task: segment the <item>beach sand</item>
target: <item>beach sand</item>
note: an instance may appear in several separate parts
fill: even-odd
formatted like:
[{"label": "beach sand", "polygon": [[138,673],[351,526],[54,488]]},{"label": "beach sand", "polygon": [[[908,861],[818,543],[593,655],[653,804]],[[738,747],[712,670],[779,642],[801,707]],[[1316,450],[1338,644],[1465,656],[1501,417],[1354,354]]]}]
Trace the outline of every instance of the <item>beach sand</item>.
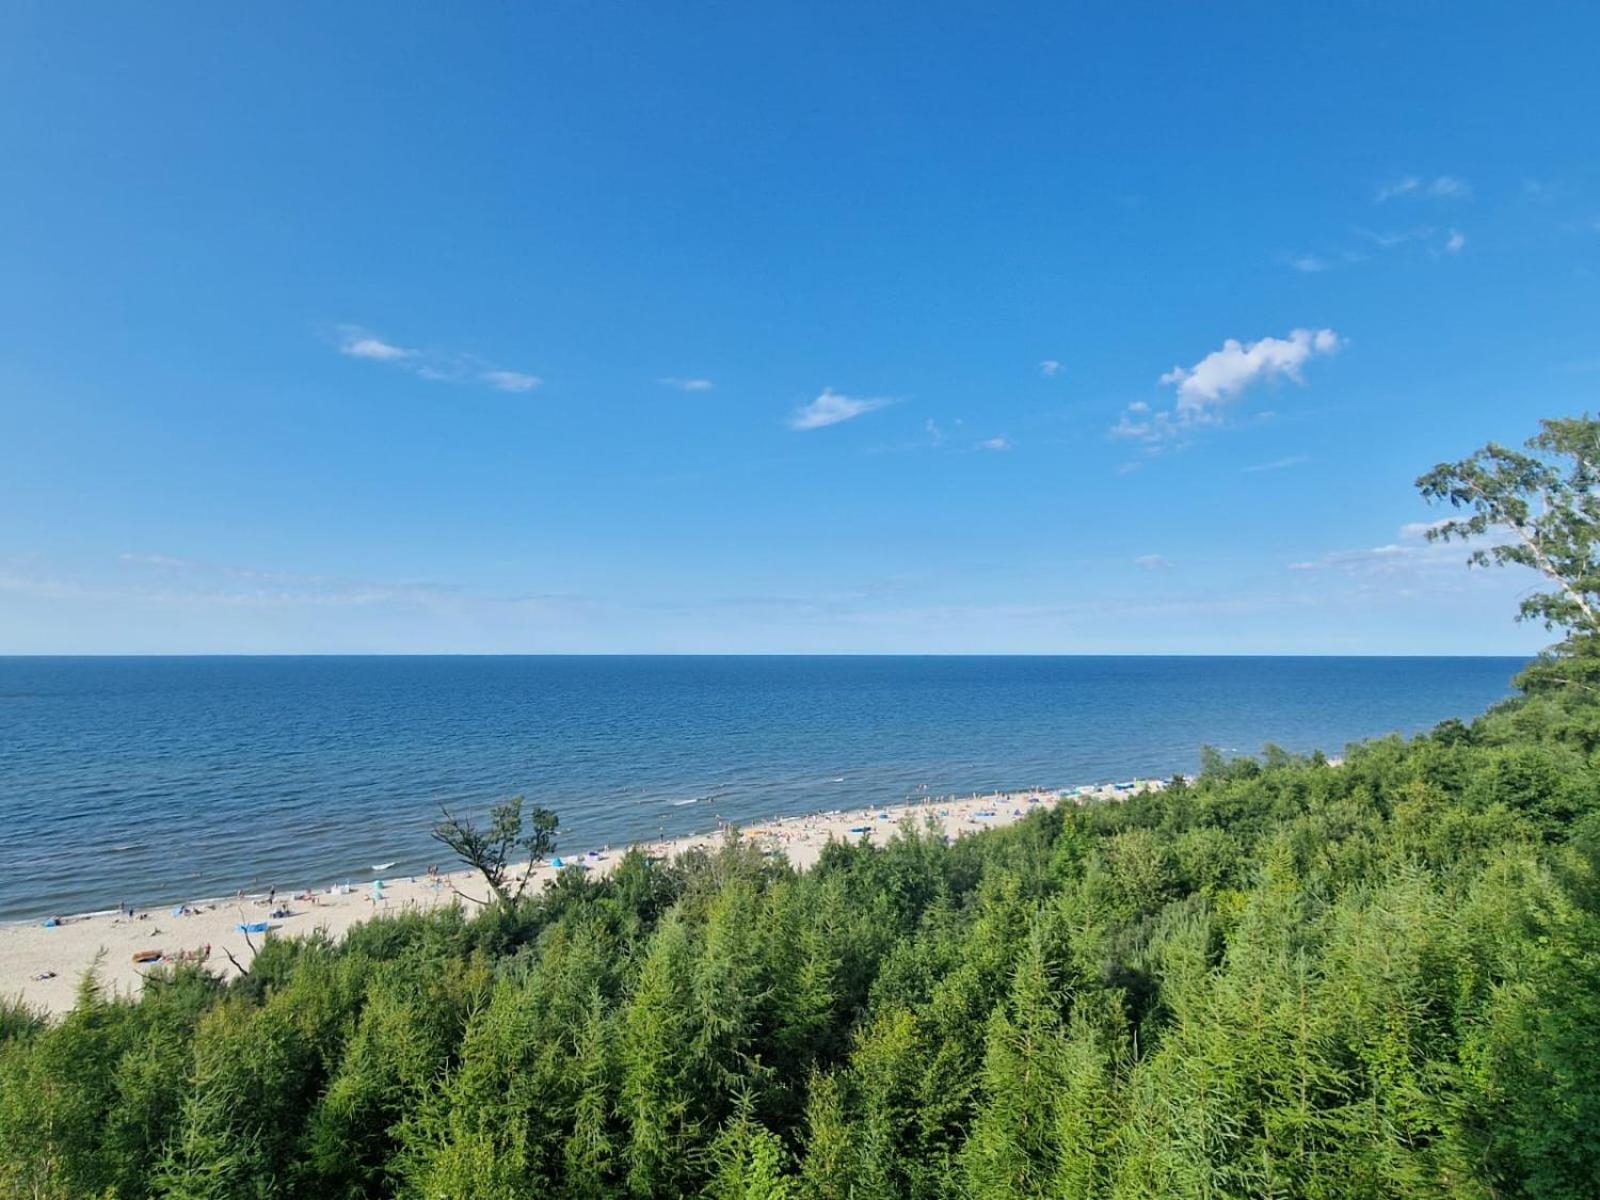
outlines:
[{"label": "beach sand", "polygon": [[[238,973],[230,956],[246,969],[264,937],[303,935],[321,928],[336,937],[371,916],[482,901],[488,893],[481,877],[459,869],[432,881],[424,875],[383,878],[379,900],[372,880],[316,891],[280,889],[271,903],[265,895],[188,903],[189,915],[173,915],[174,904],[128,917],[114,912],[68,917],[53,927],[36,920],[0,924],[0,997],[20,997],[28,1004],[58,1016],[72,1008],[81,976],[98,962],[98,980],[107,993],[136,994],[153,962],[134,962],[134,955],[156,955],[167,960],[208,950],[206,967],[226,977]],[[951,798],[931,797],[912,803],[775,819],[740,827],[740,834],[765,849],[781,850],[798,870],[814,865],[828,842],[867,839],[882,845],[905,817],[934,818],[950,838],[1012,823],[1040,806],[1122,798],[1137,790],[1161,788],[1161,780]],[[672,857],[697,845],[714,849],[724,837],[721,831],[640,845],[648,854]],[[584,863],[591,872],[606,873],[620,860],[626,848],[561,854],[563,864]],[[551,864],[534,869],[529,890],[535,890],[557,873]],[[245,934],[238,927],[266,922],[270,932]],[[287,910],[287,916],[270,917],[276,910]]]}]

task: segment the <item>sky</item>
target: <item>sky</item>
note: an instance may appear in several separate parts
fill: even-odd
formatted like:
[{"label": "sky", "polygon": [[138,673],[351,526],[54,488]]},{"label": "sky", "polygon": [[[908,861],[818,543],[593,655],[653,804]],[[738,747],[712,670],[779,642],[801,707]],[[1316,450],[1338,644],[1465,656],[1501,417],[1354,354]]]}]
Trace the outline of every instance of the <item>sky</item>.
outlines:
[{"label": "sky", "polygon": [[70,5],[10,2],[0,16],[0,653],[648,652],[1524,654],[1553,638],[1512,618],[1534,576],[1466,569],[1461,547],[1429,544],[1415,476],[1488,441],[1520,442],[1545,418],[1600,407],[1599,8],[1560,4],[611,4]]}]

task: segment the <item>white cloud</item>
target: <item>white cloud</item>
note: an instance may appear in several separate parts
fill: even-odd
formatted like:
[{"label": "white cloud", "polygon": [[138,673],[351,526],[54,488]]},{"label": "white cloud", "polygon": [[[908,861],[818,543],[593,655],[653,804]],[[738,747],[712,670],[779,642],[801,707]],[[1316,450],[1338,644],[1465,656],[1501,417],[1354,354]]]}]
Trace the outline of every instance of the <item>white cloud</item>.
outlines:
[{"label": "white cloud", "polygon": [[790,429],[797,431],[807,431],[842,423],[893,403],[893,398],[877,397],[852,397],[835,391],[830,387],[825,387],[817,397],[794,412],[788,422]]},{"label": "white cloud", "polygon": [[1159,382],[1176,386],[1178,394],[1177,412],[1194,414],[1194,419],[1205,419],[1206,407],[1224,402],[1257,381],[1282,376],[1300,383],[1301,369],[1312,357],[1333,354],[1342,342],[1332,329],[1311,330],[1302,328],[1291,331],[1287,338],[1266,337],[1249,344],[1228,338],[1219,350],[1213,351],[1191,367],[1176,367],[1159,377]]},{"label": "white cloud", "polygon": [[459,383],[477,383],[504,392],[525,393],[542,385],[539,377],[523,372],[498,368],[468,354],[417,349],[399,346],[357,325],[338,326],[339,353],[355,358],[392,365],[430,382]]},{"label": "white cloud", "polygon": [[691,378],[665,377],[657,381],[665,386],[684,392],[706,392],[714,389],[714,382],[706,378]]},{"label": "white cloud", "polygon": [[1172,564],[1167,558],[1158,554],[1148,554],[1137,557],[1133,560],[1135,566],[1145,570],[1166,570],[1171,568]]},{"label": "white cloud", "polygon": [[420,354],[417,350],[406,348],[387,342],[356,327],[345,327],[340,330],[341,335],[339,348],[341,353],[352,357],[378,361],[395,361],[415,358]]},{"label": "white cloud", "polygon": [[1063,364],[1056,360],[1047,359],[1040,362],[1039,367],[1041,374],[1047,377],[1054,377],[1058,375],[1063,368]]},{"label": "white cloud", "polygon": [[1006,451],[1012,449],[1012,443],[1004,436],[995,436],[978,442],[975,446],[976,449],[991,451]]},{"label": "white cloud", "polygon": [[1460,231],[1452,229],[1445,243],[1445,250],[1450,253],[1457,253],[1466,245],[1466,238]]},{"label": "white cloud", "polygon": [[1447,199],[1469,199],[1472,194],[1471,186],[1463,179],[1450,175],[1441,175],[1429,180],[1413,175],[1404,177],[1379,187],[1375,194],[1376,202],[1381,203],[1403,197],[1429,197]]},{"label": "white cloud", "polygon": [[1315,273],[1324,271],[1330,268],[1331,264],[1325,259],[1311,253],[1287,255],[1283,261],[1293,269],[1305,273]]},{"label": "white cloud", "polygon": [[1408,176],[1386,185],[1381,185],[1377,190],[1375,198],[1377,202],[1381,203],[1394,198],[1412,194],[1418,191],[1421,186],[1421,180],[1414,176]]},{"label": "white cloud", "polygon": [[1190,367],[1176,367],[1160,376],[1158,383],[1176,387],[1177,398],[1173,409],[1153,412],[1144,401],[1133,402],[1109,432],[1112,437],[1145,442],[1147,454],[1159,453],[1158,447],[1198,427],[1220,424],[1223,407],[1255,383],[1280,377],[1303,383],[1302,368],[1311,358],[1331,355],[1344,343],[1332,329],[1301,329],[1292,330],[1286,338],[1267,337],[1248,344],[1231,339]]},{"label": "white cloud", "polygon": [[522,393],[530,391],[540,386],[542,382],[538,377],[520,372],[503,370],[488,370],[480,373],[478,377],[481,381],[498,390],[513,393]]}]

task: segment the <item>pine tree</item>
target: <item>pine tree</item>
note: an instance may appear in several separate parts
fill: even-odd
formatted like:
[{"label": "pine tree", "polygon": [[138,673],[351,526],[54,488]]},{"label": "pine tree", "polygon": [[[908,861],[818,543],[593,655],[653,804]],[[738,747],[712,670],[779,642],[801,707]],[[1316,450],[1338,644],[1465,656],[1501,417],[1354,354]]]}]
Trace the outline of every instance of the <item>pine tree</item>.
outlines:
[{"label": "pine tree", "polygon": [[689,934],[680,915],[672,913],[665,918],[652,939],[632,993],[622,1013],[620,1113],[628,1133],[626,1180],[632,1194],[643,1197],[670,1195],[688,1171],[688,1154],[697,1134],[699,1113],[695,1107],[694,1057],[690,1043],[694,1030],[689,987],[693,960]]}]

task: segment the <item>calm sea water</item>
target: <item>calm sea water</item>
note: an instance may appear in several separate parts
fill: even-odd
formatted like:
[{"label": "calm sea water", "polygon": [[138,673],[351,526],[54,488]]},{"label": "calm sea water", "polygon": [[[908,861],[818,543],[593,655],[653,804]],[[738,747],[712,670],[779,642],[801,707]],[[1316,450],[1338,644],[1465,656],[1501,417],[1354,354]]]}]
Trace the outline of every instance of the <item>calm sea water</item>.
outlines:
[{"label": "calm sea water", "polygon": [[375,657],[253,658],[0,658],[0,919],[228,894],[240,887],[291,886],[370,878],[370,864],[397,860],[396,874],[422,870],[440,851],[426,836],[441,802],[467,811],[518,792],[559,811],[567,850],[709,829],[719,817],[738,821],[904,799],[922,785],[937,793],[1084,783],[1194,769],[1203,744],[1252,753],[1268,742],[1306,752],[1392,731],[1416,732],[1450,716],[1471,717],[1505,694],[1521,659],[1046,657]]}]

